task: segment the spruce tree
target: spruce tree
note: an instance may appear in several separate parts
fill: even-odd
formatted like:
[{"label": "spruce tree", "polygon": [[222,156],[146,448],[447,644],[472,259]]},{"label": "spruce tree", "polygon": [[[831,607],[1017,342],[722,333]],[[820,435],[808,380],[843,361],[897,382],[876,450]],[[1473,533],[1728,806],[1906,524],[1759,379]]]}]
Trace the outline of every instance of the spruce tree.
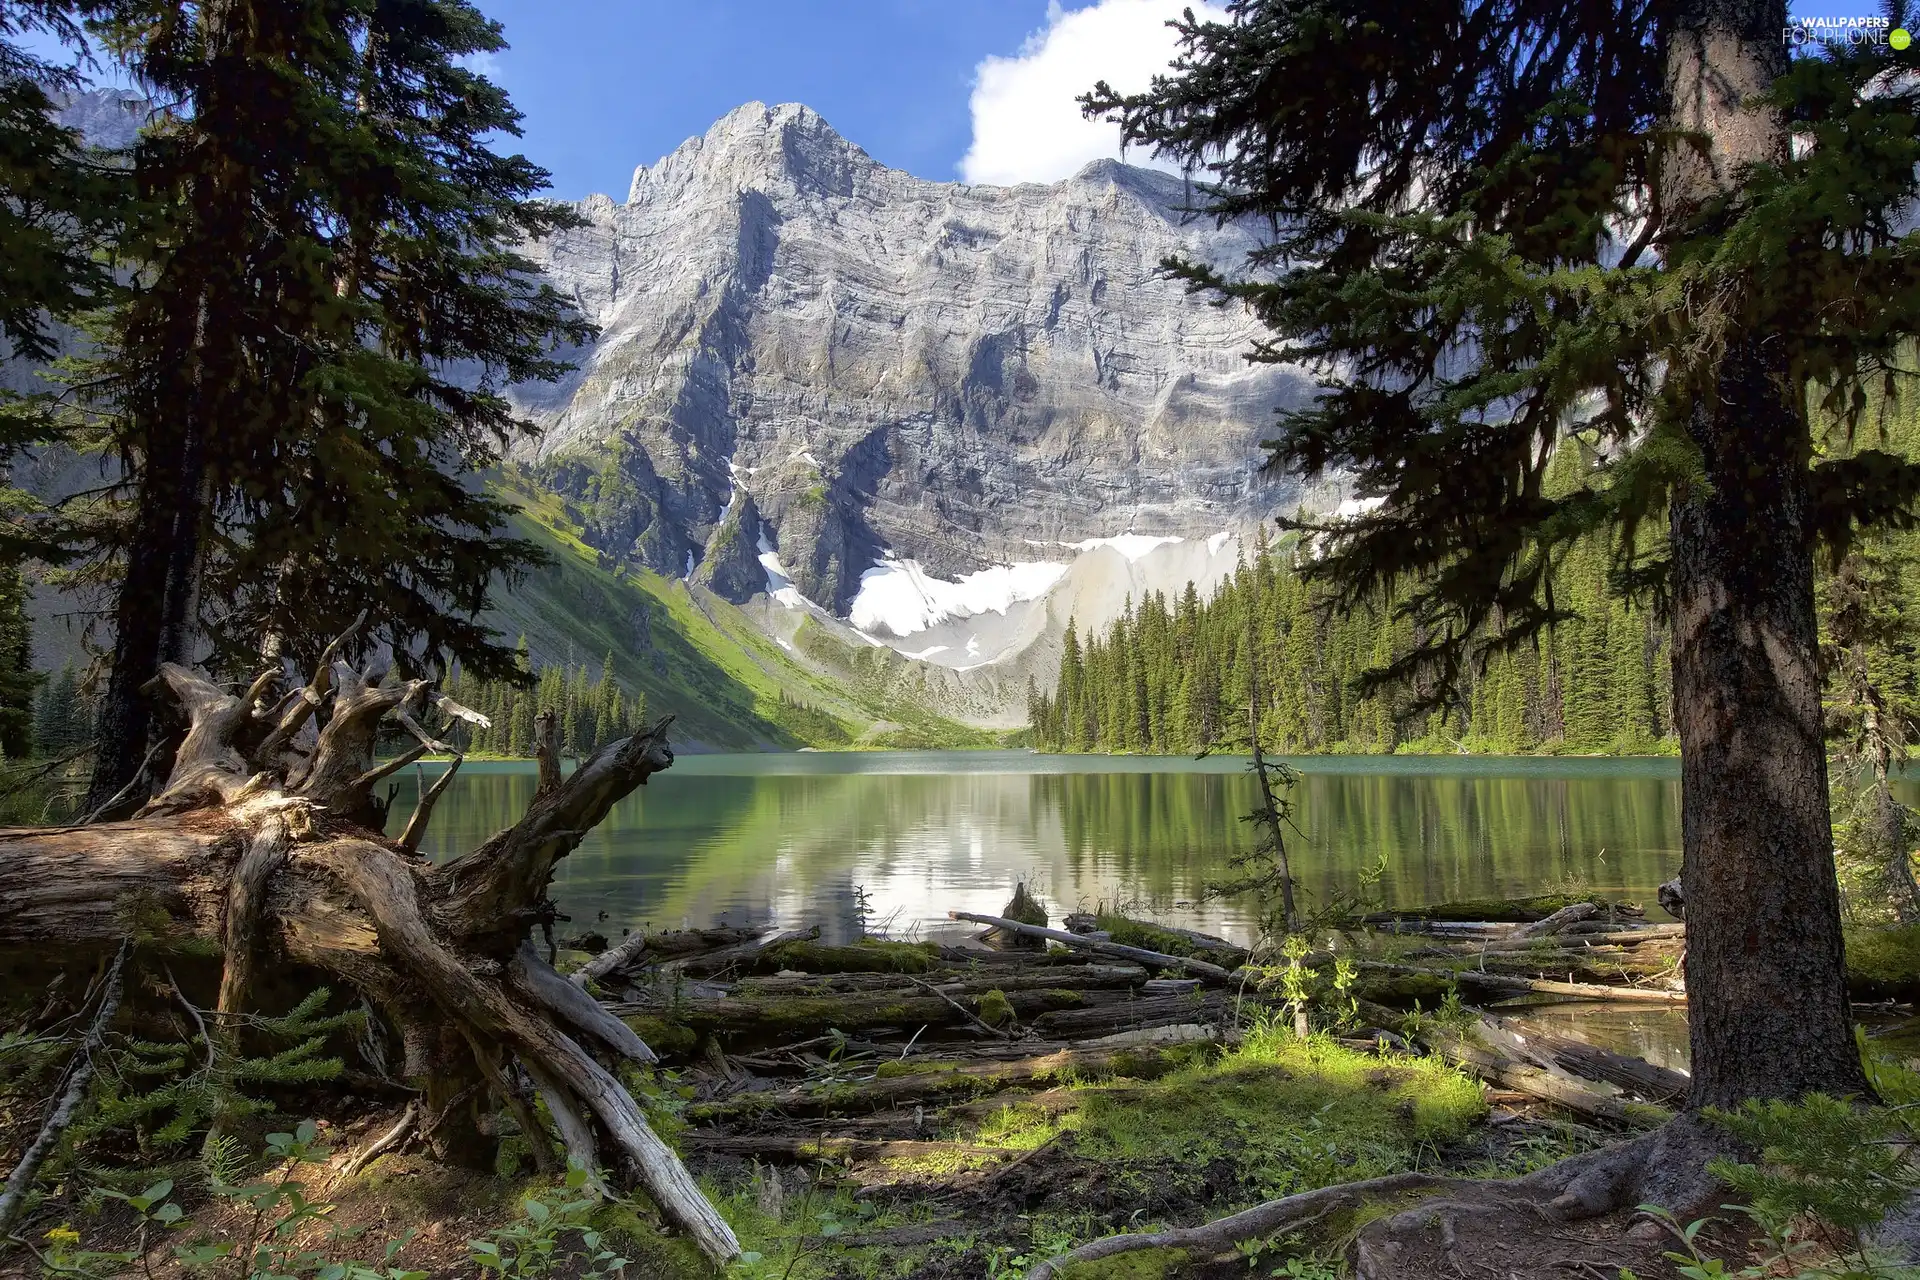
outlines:
[{"label": "spruce tree", "polygon": [[[79,47],[78,5],[40,0],[8,0],[0,5],[0,355],[21,368],[50,361],[57,353],[62,329],[113,294],[113,280],[98,252],[125,208],[126,186],[114,164],[90,153],[81,137],[55,120],[56,100],[83,87],[74,67],[47,56],[61,46]],[[59,411],[51,384],[39,387],[29,378],[14,378],[0,388],[0,649],[0,749],[13,758],[31,750],[35,679],[26,646],[24,563],[29,559],[60,560],[67,554],[65,533],[41,506],[9,483],[10,469],[25,449],[69,437],[74,424]]]},{"label": "spruce tree", "polygon": [[[1811,407],[1824,409],[1822,435],[1865,429],[1866,388],[1893,376],[1901,346],[1920,326],[1920,247],[1900,219],[1918,195],[1920,79],[1888,73],[1885,46],[1839,46],[1796,60],[1785,45],[1785,0],[1716,0],[1568,5],[1537,0],[1231,0],[1227,22],[1182,19],[1180,62],[1140,95],[1095,89],[1088,111],[1119,118],[1127,140],[1207,170],[1200,202],[1216,215],[1275,228],[1242,275],[1171,263],[1194,287],[1245,301],[1274,331],[1255,359],[1305,360],[1325,377],[1318,397],[1280,416],[1273,463],[1311,477],[1344,470],[1377,509],[1317,531],[1328,543],[1307,574],[1353,600],[1405,586],[1398,607],[1421,639],[1373,673],[1375,683],[1424,676],[1426,702],[1444,700],[1486,655],[1526,644],[1571,612],[1547,587],[1552,570],[1583,535],[1613,535],[1612,586],[1653,596],[1672,618],[1672,696],[1682,751],[1693,1108],[1866,1088],[1848,1017],[1826,786],[1813,594],[1815,547],[1844,547],[1859,527],[1911,518],[1920,467],[1876,448],[1822,454]],[[1564,491],[1546,483],[1554,458],[1578,453],[1584,465]]]},{"label": "spruce tree", "polygon": [[506,674],[510,656],[480,619],[490,586],[536,559],[532,546],[505,534],[506,509],[475,482],[525,428],[501,393],[509,383],[558,377],[555,346],[585,339],[590,330],[513,246],[575,220],[561,205],[535,200],[546,174],[521,157],[496,154],[491,140],[515,132],[518,117],[504,93],[462,61],[503,47],[498,25],[463,0],[101,0],[98,19],[135,78],[164,109],[133,150],[131,172],[142,213],[119,243],[130,294],[101,336],[107,353],[90,383],[121,467],[129,516],[99,526],[98,548],[124,565],[92,800],[121,791],[146,751],[147,715],[139,690],[162,661],[184,659],[197,633],[214,649],[214,667],[236,675],[256,667],[263,647],[307,663],[364,608],[371,615],[359,643],[384,642],[415,667],[458,657],[481,676]]},{"label": "spruce tree", "polygon": [[31,629],[26,612],[26,585],[20,568],[0,568],[0,756],[17,760],[30,756],[34,750],[34,699],[43,677],[34,670],[31,651]]}]

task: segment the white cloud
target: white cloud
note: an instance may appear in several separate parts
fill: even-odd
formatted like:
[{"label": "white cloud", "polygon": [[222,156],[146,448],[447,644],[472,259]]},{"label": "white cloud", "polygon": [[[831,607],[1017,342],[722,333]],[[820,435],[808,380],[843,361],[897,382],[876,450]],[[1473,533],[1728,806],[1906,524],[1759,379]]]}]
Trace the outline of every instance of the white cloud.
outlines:
[{"label": "white cloud", "polygon": [[[965,182],[1004,185],[1027,181],[1050,182],[1069,176],[1093,160],[1121,155],[1118,125],[1083,118],[1076,98],[1104,79],[1122,93],[1144,90],[1155,73],[1164,72],[1177,51],[1175,37],[1165,22],[1178,16],[1191,0],[1098,0],[1090,6],[1069,11],[1050,0],[1047,26],[1029,37],[1018,56],[989,56],[978,65],[971,101],[972,143],[959,168]],[[1192,4],[1199,18],[1224,21],[1225,12],[1212,4]],[[1126,156],[1132,163],[1155,163],[1137,148]]]},{"label": "white cloud", "polygon": [[495,51],[480,51],[459,57],[456,61],[468,70],[478,73],[496,84],[503,83],[504,67],[502,58]]}]

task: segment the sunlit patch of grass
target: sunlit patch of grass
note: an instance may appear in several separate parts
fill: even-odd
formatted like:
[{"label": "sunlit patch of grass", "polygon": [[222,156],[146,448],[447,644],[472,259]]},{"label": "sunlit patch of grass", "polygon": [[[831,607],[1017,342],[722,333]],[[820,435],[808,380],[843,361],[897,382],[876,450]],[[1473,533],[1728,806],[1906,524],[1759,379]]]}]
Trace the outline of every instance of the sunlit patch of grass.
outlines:
[{"label": "sunlit patch of grass", "polygon": [[1063,1115],[1029,1103],[1011,1103],[992,1113],[980,1126],[971,1140],[979,1144],[1021,1151],[1034,1150],[1052,1140],[1073,1124],[1074,1113]]}]

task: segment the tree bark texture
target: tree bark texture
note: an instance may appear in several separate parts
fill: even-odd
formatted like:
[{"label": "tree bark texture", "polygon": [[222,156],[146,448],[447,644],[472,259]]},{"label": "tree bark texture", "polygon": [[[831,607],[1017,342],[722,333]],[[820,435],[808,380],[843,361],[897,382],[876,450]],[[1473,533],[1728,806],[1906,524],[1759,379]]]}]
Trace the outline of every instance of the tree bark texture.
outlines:
[{"label": "tree bark texture", "polygon": [[[1689,1106],[1727,1106],[1748,1098],[1867,1092],[1850,1029],[1829,815],[1807,482],[1812,442],[1802,403],[1778,343],[1743,328],[1737,296],[1700,299],[1723,322],[1719,345],[1701,356],[1698,368],[1669,374],[1692,380],[1689,429],[1705,474],[1676,492],[1670,508],[1674,704],[1682,755],[1682,808],[1693,1078]],[[1785,5],[1754,0],[1694,0],[1682,7],[1670,39],[1669,88],[1673,120],[1705,146],[1675,146],[1659,175],[1669,224],[1683,228],[1714,217],[1712,201],[1736,189],[1745,166],[1783,161],[1789,144],[1781,120],[1755,102],[1786,69]],[[1678,238],[1667,245],[1670,258],[1686,249]]]}]

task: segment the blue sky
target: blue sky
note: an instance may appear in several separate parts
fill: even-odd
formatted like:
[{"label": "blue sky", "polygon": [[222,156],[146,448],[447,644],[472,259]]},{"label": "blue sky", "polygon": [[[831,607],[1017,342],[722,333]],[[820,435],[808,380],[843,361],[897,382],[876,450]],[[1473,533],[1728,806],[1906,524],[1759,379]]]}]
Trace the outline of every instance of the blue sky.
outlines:
[{"label": "blue sky", "polygon": [[[524,151],[554,173],[554,194],[574,200],[597,190],[623,198],[635,165],[651,163],[744,101],[803,101],[882,162],[924,177],[1000,182],[1061,177],[1115,146],[1115,135],[1079,121],[1070,98],[1104,75],[1126,89],[1164,63],[1172,48],[1160,26],[1189,0],[941,0],[695,0],[477,0],[503,26],[511,46],[490,68],[526,115]],[[1795,0],[1795,15],[1840,16],[1877,12],[1875,0]]]},{"label": "blue sky", "polygon": [[[1116,128],[1082,119],[1072,99],[1103,77],[1125,92],[1141,88],[1174,52],[1165,22],[1187,6],[1209,11],[1208,0],[679,0],[474,0],[503,25],[510,47],[488,60],[485,70],[508,89],[525,118],[520,150],[553,173],[553,195],[575,200],[597,191],[624,199],[635,165],[652,163],[744,102],[804,102],[884,164],[930,179],[1003,183],[1054,180],[1119,149]],[[1791,0],[1795,16],[1852,16],[1879,12],[1878,0]]]},{"label": "blue sky", "polygon": [[1029,34],[1048,25],[1047,0],[697,0],[693,4],[639,0],[480,0],[481,7],[504,25],[511,49],[500,56],[495,72],[526,117],[524,150],[553,173],[555,194],[575,199],[597,190],[623,198],[635,164],[651,163],[744,101],[804,101],[883,163],[930,177],[952,178],[971,138],[969,99],[977,65],[989,54],[1016,54]]}]

